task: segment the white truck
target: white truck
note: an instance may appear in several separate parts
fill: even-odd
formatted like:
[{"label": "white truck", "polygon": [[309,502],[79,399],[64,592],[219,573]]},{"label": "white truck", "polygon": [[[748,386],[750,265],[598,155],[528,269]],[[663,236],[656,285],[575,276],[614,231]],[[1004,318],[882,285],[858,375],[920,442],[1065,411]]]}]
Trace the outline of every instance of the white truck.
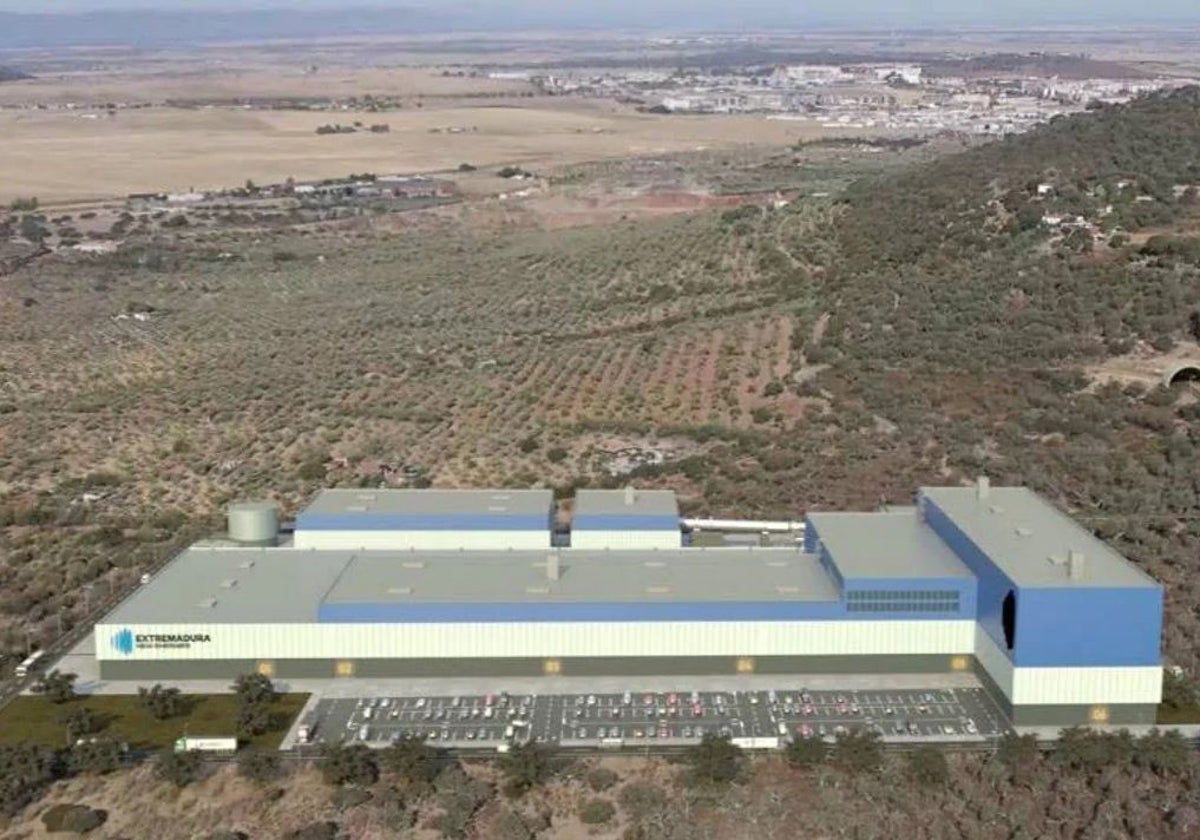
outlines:
[{"label": "white truck", "polygon": [[15,668],[15,677],[19,679],[23,679],[31,673],[34,666],[44,655],[44,651],[38,650],[32,653]]},{"label": "white truck", "polygon": [[215,736],[183,736],[176,740],[174,746],[174,752],[186,752],[193,751],[227,753],[237,752],[238,744],[237,737]]}]

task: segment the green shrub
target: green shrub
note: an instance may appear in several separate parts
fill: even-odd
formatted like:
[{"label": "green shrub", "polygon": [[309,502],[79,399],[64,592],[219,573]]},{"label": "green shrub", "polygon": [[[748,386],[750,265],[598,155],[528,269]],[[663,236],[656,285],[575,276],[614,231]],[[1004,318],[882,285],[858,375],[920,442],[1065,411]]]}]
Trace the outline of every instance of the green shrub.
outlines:
[{"label": "green shrub", "polygon": [[606,799],[596,798],[588,801],[581,807],[579,814],[581,822],[588,825],[597,825],[610,822],[615,817],[616,809],[612,802]]},{"label": "green shrub", "polygon": [[614,786],[619,780],[619,775],[614,771],[610,769],[602,767],[597,767],[587,774],[586,781],[589,787],[596,792],[602,792]]}]

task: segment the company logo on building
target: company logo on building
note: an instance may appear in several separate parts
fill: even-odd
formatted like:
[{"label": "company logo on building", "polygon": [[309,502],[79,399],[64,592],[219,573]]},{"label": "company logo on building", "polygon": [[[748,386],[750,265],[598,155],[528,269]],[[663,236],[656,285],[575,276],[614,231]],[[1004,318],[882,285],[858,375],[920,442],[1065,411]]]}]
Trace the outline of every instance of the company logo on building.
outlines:
[{"label": "company logo on building", "polygon": [[135,635],[130,629],[124,628],[114,633],[111,640],[113,648],[125,655],[132,654],[136,646]]},{"label": "company logo on building", "polygon": [[211,636],[206,633],[182,634],[135,634],[130,628],[123,628],[114,633],[111,638],[112,647],[123,655],[130,655],[137,649],[189,649],[194,643],[211,643]]}]

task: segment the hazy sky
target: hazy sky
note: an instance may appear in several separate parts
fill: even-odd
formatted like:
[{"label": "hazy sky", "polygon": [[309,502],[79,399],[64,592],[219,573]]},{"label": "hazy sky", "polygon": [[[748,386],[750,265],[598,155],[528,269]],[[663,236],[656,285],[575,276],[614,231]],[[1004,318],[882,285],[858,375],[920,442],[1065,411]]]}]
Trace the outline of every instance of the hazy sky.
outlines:
[{"label": "hazy sky", "polygon": [[0,0],[0,11],[49,12],[112,9],[189,9],[198,10],[258,7],[328,9],[351,6],[408,6],[450,11],[477,8],[493,13],[511,10],[526,13],[542,12],[553,18],[588,19],[600,24],[634,23],[648,11],[678,10],[679,27],[687,29],[688,9],[725,10],[732,19],[737,19],[735,10],[743,10],[748,22],[768,20],[777,14],[781,22],[855,22],[880,25],[992,23],[1033,25],[1067,21],[1103,23],[1144,20],[1170,20],[1200,23],[1200,4],[1195,0],[959,0],[690,0],[477,0],[279,0],[77,0]]}]

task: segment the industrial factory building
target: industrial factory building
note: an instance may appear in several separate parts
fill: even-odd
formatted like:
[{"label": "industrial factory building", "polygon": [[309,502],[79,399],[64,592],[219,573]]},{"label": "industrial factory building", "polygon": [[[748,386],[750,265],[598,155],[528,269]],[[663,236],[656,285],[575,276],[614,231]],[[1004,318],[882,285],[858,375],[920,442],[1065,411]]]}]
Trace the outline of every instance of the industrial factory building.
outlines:
[{"label": "industrial factory building", "polygon": [[282,678],[442,676],[892,673],[975,672],[1016,724],[1151,723],[1161,694],[1162,587],[1043,499],[1025,488],[991,488],[983,479],[975,487],[923,488],[914,507],[869,513],[810,513],[787,547],[685,547],[674,495],[659,491],[580,491],[575,500],[568,546],[553,547],[554,501],[549,491],[335,490],[322,492],[296,519],[294,535],[278,536],[274,509],[260,504],[231,507],[229,537],[191,546],[96,626],[96,653],[103,679],[124,680],[227,678],[250,670]]}]

